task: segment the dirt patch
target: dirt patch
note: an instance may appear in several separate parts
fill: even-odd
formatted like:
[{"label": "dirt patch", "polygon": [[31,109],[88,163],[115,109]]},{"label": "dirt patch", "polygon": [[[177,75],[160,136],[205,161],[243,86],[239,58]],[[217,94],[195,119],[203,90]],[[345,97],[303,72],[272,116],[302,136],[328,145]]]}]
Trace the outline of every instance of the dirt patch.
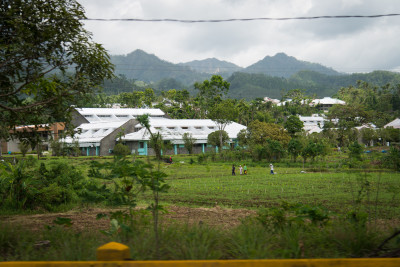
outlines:
[{"label": "dirt patch", "polygon": [[[88,229],[92,230],[109,229],[109,220],[105,219],[97,220],[96,217],[99,213],[107,213],[118,210],[116,209],[110,209],[90,208],[92,209],[79,210],[75,210],[63,213],[52,213],[29,215],[0,216],[0,221],[27,228],[33,231],[43,230],[46,225],[54,225],[53,221],[59,217],[70,218],[72,222],[72,227],[79,231],[87,230]],[[195,208],[176,206],[167,207],[168,213],[161,215],[161,220],[166,223],[176,222],[177,223],[187,223],[191,225],[202,223],[212,226],[218,226],[224,228],[231,228],[236,226],[246,217],[255,215],[255,211],[243,209],[227,209],[219,207],[209,208]]]},{"label": "dirt patch", "polygon": [[212,226],[219,226],[223,228],[231,228],[237,226],[245,217],[253,216],[257,213],[254,211],[243,209],[230,209],[222,208],[218,206],[213,208],[194,208],[184,207],[172,206],[168,208],[169,214],[163,215],[164,219],[181,223],[196,224],[203,223]]}]

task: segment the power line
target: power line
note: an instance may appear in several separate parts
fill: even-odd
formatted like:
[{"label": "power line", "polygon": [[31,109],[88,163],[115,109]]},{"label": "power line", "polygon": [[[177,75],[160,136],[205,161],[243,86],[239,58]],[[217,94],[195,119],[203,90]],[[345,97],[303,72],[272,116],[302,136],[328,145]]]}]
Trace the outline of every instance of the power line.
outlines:
[{"label": "power line", "polygon": [[176,19],[164,18],[166,19],[151,19],[129,18],[112,18],[108,19],[104,18],[86,18],[80,20],[93,21],[115,21],[138,22],[167,22],[190,23],[219,23],[224,22],[247,21],[276,21],[299,20],[304,20],[327,19],[337,19],[360,18],[374,18],[389,17],[400,16],[400,13],[394,13],[392,14],[387,14],[365,15],[344,15],[322,16],[313,16],[291,17],[270,17],[248,18],[242,18],[220,19],[208,19],[204,20],[202,19],[198,20]]}]

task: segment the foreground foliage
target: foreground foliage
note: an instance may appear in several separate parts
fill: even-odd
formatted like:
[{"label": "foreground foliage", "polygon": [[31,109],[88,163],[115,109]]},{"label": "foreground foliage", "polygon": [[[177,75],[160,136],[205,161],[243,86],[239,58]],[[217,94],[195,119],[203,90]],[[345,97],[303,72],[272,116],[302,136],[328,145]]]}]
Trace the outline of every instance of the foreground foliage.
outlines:
[{"label": "foreground foliage", "polygon": [[[181,224],[171,221],[159,228],[160,240],[156,241],[155,235],[150,224],[149,214],[143,210],[136,210],[129,214],[120,213],[111,220],[110,230],[100,232],[87,229],[83,231],[77,231],[70,228],[71,224],[61,218],[55,220],[51,226],[47,226],[44,230],[32,232],[28,230],[0,223],[0,260],[95,260],[95,249],[106,242],[115,241],[124,243],[131,248],[131,255],[134,260],[152,260],[156,259],[169,260],[210,259],[255,259],[278,258],[337,258],[356,257],[399,256],[399,232],[389,229],[378,229],[367,224],[368,218],[362,213],[353,213],[343,216],[338,216],[319,206],[313,206],[284,203],[280,206],[269,209],[262,209],[256,217],[248,218],[236,227],[228,229],[210,227],[202,223],[193,225]],[[155,242],[159,243],[157,253]]]}]

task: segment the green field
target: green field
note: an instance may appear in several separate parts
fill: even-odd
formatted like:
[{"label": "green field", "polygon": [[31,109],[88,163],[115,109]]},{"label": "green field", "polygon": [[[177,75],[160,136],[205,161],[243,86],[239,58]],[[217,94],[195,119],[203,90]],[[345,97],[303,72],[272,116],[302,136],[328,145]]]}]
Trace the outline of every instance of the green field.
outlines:
[{"label": "green field", "polygon": [[162,165],[160,169],[168,173],[167,182],[171,187],[168,193],[160,196],[165,202],[183,205],[204,206],[221,206],[235,208],[251,208],[270,207],[279,205],[283,202],[308,204],[318,206],[322,205],[330,210],[341,213],[357,209],[361,209],[380,218],[395,218],[400,216],[400,173],[378,171],[374,172],[332,170],[321,172],[310,172],[302,173],[300,168],[275,168],[276,175],[269,175],[269,168],[259,166],[249,167],[248,175],[231,176],[231,165],[224,163],[210,163],[206,165],[176,163],[171,165]]},{"label": "green field", "polygon": [[[40,206],[34,209],[2,208],[2,216],[8,220],[26,215],[28,228],[19,228],[17,224],[0,224],[0,260],[86,260],[94,258],[93,248],[110,241],[117,241],[129,245],[133,258],[137,260],[163,259],[239,259],[282,258],[316,258],[396,256],[399,246],[396,238],[391,239],[382,249],[376,249],[398,228],[400,213],[400,173],[376,168],[353,169],[335,167],[340,159],[334,157],[325,162],[306,163],[304,174],[300,165],[284,161],[275,165],[275,175],[269,175],[268,162],[247,162],[248,174],[231,176],[232,162],[209,161],[199,165],[196,157],[175,157],[173,164],[152,162],[155,169],[167,173],[165,181],[170,187],[168,192],[160,194],[161,204],[167,206],[218,207],[219,212],[228,208],[253,209],[253,217],[243,220],[239,225],[222,229],[219,225],[211,227],[201,224],[187,225],[188,219],[160,226],[160,239],[156,238],[153,230],[151,213],[134,213],[127,217],[118,217],[117,226],[111,224],[109,230],[100,233],[98,228],[83,228],[76,233],[76,227],[68,228],[68,221],[49,222],[40,226],[39,232],[29,222],[32,213],[47,213],[58,212],[56,217],[70,218],[65,211],[98,208],[111,212],[117,207],[127,211],[126,205],[94,200],[81,192],[93,188],[92,181],[98,187],[93,193],[110,197],[116,192],[120,195],[126,191],[126,187],[117,184],[122,178],[105,179],[89,177],[90,162],[112,162],[112,158],[93,158],[89,157],[35,160],[29,159],[32,164],[19,172],[17,168],[12,172],[3,172],[3,186],[11,180],[14,192],[36,193],[31,190],[36,183],[47,183],[51,179],[52,189],[37,187],[39,191],[32,200]],[[154,202],[153,193],[148,189],[145,193],[138,193],[137,198],[140,208]],[[50,240],[52,245],[45,250],[27,250],[39,240]],[[74,191],[79,193],[65,205],[58,197]],[[44,198],[54,201],[52,206],[42,205]],[[82,177],[72,185],[76,175]],[[89,220],[96,221],[95,215]],[[86,244],[83,248],[76,244]],[[73,218],[72,225],[77,224]]]}]

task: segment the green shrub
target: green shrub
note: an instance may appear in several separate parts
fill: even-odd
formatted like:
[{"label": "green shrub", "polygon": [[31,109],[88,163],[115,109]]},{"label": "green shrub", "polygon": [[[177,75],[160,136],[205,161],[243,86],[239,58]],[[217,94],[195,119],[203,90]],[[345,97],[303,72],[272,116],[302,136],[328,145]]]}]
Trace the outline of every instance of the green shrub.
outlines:
[{"label": "green shrub", "polygon": [[271,258],[273,254],[271,249],[273,241],[273,233],[261,225],[258,221],[247,219],[240,225],[231,231],[226,241],[227,252],[230,258],[239,259],[256,259]]},{"label": "green shrub", "polygon": [[197,160],[199,164],[205,163],[207,161],[208,155],[209,154],[202,153],[197,155]]},{"label": "green shrub", "polygon": [[51,210],[59,205],[72,203],[78,201],[78,196],[77,192],[83,188],[82,180],[84,179],[82,172],[78,170],[73,166],[64,161],[50,161],[47,166],[43,163],[38,165],[28,166],[29,160],[21,160],[15,166],[8,163],[3,163],[0,172],[0,203],[5,207],[16,209],[34,209],[39,207]]},{"label": "green shrub", "polygon": [[24,158],[26,154],[30,148],[30,146],[28,142],[27,141],[23,141],[19,143],[18,146],[18,147],[21,152],[23,156]]},{"label": "green shrub", "polygon": [[360,161],[362,161],[362,157],[363,149],[361,145],[356,141],[355,142],[351,144],[348,146],[349,152],[349,157],[350,159],[354,159]]},{"label": "green shrub", "polygon": [[114,155],[119,156],[125,156],[130,155],[131,152],[130,151],[128,146],[121,144],[123,143],[120,143],[116,144],[113,150]]},{"label": "green shrub", "polygon": [[388,168],[392,169],[396,171],[400,171],[400,149],[397,148],[393,146],[389,148],[391,149],[390,150],[389,153],[383,157],[384,166]]},{"label": "green shrub", "polygon": [[173,259],[192,260],[197,260],[218,259],[222,257],[223,253],[222,246],[223,246],[219,229],[212,228],[208,226],[201,224],[202,225],[188,226],[190,225],[181,226],[175,225],[177,230],[175,233],[175,237],[168,247],[168,253]]}]

